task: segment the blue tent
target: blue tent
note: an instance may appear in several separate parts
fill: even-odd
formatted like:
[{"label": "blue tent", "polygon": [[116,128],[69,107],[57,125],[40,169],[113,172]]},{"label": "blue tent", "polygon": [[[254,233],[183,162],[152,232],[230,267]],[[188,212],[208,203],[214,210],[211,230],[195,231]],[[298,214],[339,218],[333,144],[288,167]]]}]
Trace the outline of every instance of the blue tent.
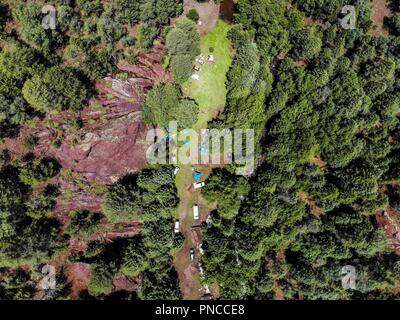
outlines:
[{"label": "blue tent", "polygon": [[171,133],[167,133],[169,134],[165,137],[165,141],[168,142],[171,140],[173,140],[171,139],[175,136]]},{"label": "blue tent", "polygon": [[205,146],[200,146],[199,149],[200,152],[203,153],[207,153],[208,150],[207,149]]},{"label": "blue tent", "polygon": [[194,178],[192,179],[200,180],[202,175],[201,174],[199,171],[195,171],[192,176]]}]

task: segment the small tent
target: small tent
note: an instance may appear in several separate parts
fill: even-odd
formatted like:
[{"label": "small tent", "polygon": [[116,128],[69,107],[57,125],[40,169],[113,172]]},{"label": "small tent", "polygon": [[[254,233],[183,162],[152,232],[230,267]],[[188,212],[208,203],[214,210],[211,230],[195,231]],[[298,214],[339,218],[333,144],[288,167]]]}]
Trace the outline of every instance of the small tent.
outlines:
[{"label": "small tent", "polygon": [[195,171],[192,176],[194,178],[192,179],[200,180],[202,176],[200,172],[199,171]]}]

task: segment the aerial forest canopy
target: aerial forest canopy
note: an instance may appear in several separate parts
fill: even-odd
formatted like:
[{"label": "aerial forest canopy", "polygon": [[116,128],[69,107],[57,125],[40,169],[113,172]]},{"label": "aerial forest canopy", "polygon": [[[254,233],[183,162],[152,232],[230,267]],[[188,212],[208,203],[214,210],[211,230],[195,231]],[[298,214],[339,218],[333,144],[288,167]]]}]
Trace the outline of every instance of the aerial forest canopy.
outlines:
[{"label": "aerial forest canopy", "polygon": [[[165,28],[170,24],[170,20],[182,14],[183,4],[182,0],[96,1],[0,1],[0,162],[0,299],[34,299],[43,266],[63,255],[67,258],[63,266],[85,263],[89,266],[91,275],[85,295],[100,299],[112,293],[114,277],[141,278],[140,287],[135,288],[135,295],[142,299],[176,299],[181,296],[177,276],[171,261],[170,251],[182,243],[171,233],[174,211],[178,203],[172,167],[150,169],[136,174],[128,174],[113,185],[84,182],[76,171],[63,167],[64,162],[53,154],[64,143],[73,148],[84,136],[81,112],[87,108],[97,94],[95,83],[109,75],[118,76],[117,65],[121,63],[138,64],[138,53],[147,54],[165,35]],[[98,199],[97,210],[89,210],[77,208],[60,214],[58,205],[60,201],[73,201],[78,192],[88,192]],[[183,125],[191,125],[196,120],[198,108],[195,102],[182,96],[180,89],[171,84],[172,93],[179,101]],[[57,271],[57,290],[50,291],[43,299],[67,299],[72,295],[71,283],[63,269]],[[135,222],[135,231],[111,244],[93,239],[113,231],[121,223],[131,223]],[[47,156],[37,150],[42,142],[37,132],[44,128],[57,133],[57,138],[46,145]],[[45,5],[56,8],[56,28],[44,28],[43,23]],[[73,239],[88,241],[83,251],[70,250]],[[65,190],[62,186],[70,178],[76,186]],[[68,130],[78,136],[70,141],[64,141]],[[189,25],[199,38],[195,24],[188,20],[182,26]],[[161,119],[157,113],[150,121],[157,123]],[[181,52],[194,59],[195,52]],[[7,145],[14,142],[19,151]],[[165,283],[164,290],[158,287],[158,283]],[[102,124],[108,120],[105,115]],[[52,119],[59,119],[58,125]],[[188,61],[190,70],[192,61]]]},{"label": "aerial forest canopy", "polygon": [[[374,297],[381,300],[392,295],[386,291],[400,284],[400,261],[390,248],[382,228],[377,226],[376,215],[398,200],[398,174],[399,86],[398,81],[400,56],[398,52],[399,39],[395,36],[372,37],[367,34],[371,26],[371,3],[367,1],[294,1],[292,6],[288,8],[287,1],[241,0],[238,4],[237,12],[230,36],[236,50],[236,55],[229,73],[227,104],[224,111],[212,124],[217,127],[253,127],[259,140],[258,169],[249,180],[250,190],[238,210],[224,207],[233,184],[225,178],[230,175],[214,170],[204,196],[220,205],[212,214],[214,223],[205,228],[203,260],[207,283],[219,283],[222,298],[254,297],[258,299],[276,299],[277,287],[281,297],[287,299],[341,299]],[[345,30],[340,26],[341,9],[346,3],[357,7],[357,29]],[[358,272],[357,291],[344,290],[341,283],[341,269],[347,265],[353,265]],[[314,18],[318,23],[304,24],[304,16]]]},{"label": "aerial forest canopy", "polygon": [[[233,5],[232,20],[209,22],[201,10],[188,9],[184,0],[76,0],[22,1],[0,0],[0,299],[33,299],[38,297],[38,284],[43,266],[57,264],[57,289],[39,293],[43,299],[181,299],[188,288],[199,292],[197,285],[213,289],[214,297],[222,299],[399,299],[400,273],[399,248],[392,248],[400,235],[389,234],[382,222],[389,214],[394,225],[400,227],[400,1],[388,1],[392,13],[377,27],[371,0],[236,0]],[[157,128],[166,129],[171,121],[177,121],[179,130],[196,128],[205,123],[209,129],[254,129],[256,170],[249,176],[235,176],[235,166],[160,165],[143,163],[146,130]],[[57,13],[56,29],[42,27],[43,5],[55,6]],[[348,291],[342,284],[343,269],[353,266],[357,273],[357,288]],[[356,28],[343,28],[343,6],[355,7]],[[194,233],[201,242],[193,258],[190,249],[195,246],[189,239]],[[79,293],[73,285],[77,273],[86,285]],[[224,44],[215,42],[215,30],[224,30]],[[97,159],[111,150],[112,155],[98,166]],[[217,7],[221,1],[209,0],[200,3]],[[196,204],[201,216],[193,221]],[[197,269],[190,282],[185,276]]]}]

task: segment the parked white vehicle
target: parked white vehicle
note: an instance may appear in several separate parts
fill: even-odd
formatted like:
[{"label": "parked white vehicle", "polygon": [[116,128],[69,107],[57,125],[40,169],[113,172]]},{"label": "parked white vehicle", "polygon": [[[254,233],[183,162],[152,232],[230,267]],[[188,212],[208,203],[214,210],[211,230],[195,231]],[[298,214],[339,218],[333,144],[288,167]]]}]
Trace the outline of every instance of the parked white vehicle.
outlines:
[{"label": "parked white vehicle", "polygon": [[202,244],[200,244],[199,247],[199,251],[202,256],[204,253],[204,249],[202,248]]},{"label": "parked white vehicle", "polygon": [[195,252],[194,248],[191,248],[190,251],[190,261],[194,261],[195,257]]},{"label": "parked white vehicle", "polygon": [[195,220],[198,220],[199,218],[199,209],[198,205],[194,205],[193,208],[193,216]]},{"label": "parked white vehicle", "polygon": [[179,233],[180,231],[180,223],[178,219],[176,222],[175,220],[174,231],[175,233]]},{"label": "parked white vehicle", "polygon": [[198,189],[204,187],[205,186],[205,182],[202,182],[198,183],[193,183],[193,185],[194,189]]}]

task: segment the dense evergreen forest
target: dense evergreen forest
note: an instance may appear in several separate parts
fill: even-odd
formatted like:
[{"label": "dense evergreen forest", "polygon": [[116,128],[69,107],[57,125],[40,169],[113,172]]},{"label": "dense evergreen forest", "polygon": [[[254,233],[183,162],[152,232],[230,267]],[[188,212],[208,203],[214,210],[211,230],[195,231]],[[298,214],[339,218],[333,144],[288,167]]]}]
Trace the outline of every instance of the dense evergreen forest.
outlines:
[{"label": "dense evergreen forest", "polygon": [[[90,242],[83,253],[70,253],[68,259],[70,263],[80,262],[91,264],[91,274],[87,292],[81,295],[82,299],[91,297],[103,298],[111,293],[114,275],[120,274],[129,277],[142,276],[134,297],[128,293],[117,298],[166,299],[175,299],[180,297],[178,280],[168,252],[173,248],[181,245],[181,238],[171,237],[172,211],[178,203],[173,178],[173,168],[162,168],[124,177],[104,194],[103,214],[87,211],[70,211],[67,224],[63,225],[53,212],[60,189],[51,179],[59,175],[62,168],[57,159],[50,157],[36,158],[33,151],[38,142],[38,136],[26,136],[21,143],[27,151],[23,157],[17,157],[2,146],[0,156],[0,299],[30,299],[34,298],[36,283],[44,276],[40,271],[42,266],[68,251],[68,240],[87,237],[97,232],[108,231],[107,221],[116,222],[135,219],[142,220],[147,216],[145,226],[139,235],[108,244],[98,240]],[[0,138],[17,138],[21,127],[28,124],[36,117],[43,118],[48,114],[56,114],[62,111],[70,111],[78,115],[95,93],[94,81],[102,78],[114,71],[118,62],[125,61],[133,65],[137,63],[137,52],[150,50],[157,37],[165,37],[163,28],[169,24],[171,18],[182,14],[182,1],[172,0],[118,1],[1,1],[0,35],[1,39],[0,66]],[[72,290],[70,283],[61,270],[57,270],[57,288],[44,295],[45,299],[66,299]],[[52,5],[57,8],[57,29],[43,29],[41,8],[45,5]],[[67,123],[69,127],[82,128],[82,121],[79,116]],[[59,148],[62,141],[53,141],[52,148]],[[136,37],[131,36],[133,28],[137,28]],[[163,211],[162,217],[153,213]]]},{"label": "dense evergreen forest", "polygon": [[[399,299],[400,261],[376,219],[385,209],[400,210],[399,168],[400,144],[400,1],[389,1],[393,15],[384,20],[388,33],[373,37],[372,4],[370,0],[237,0],[228,35],[233,59],[227,75],[225,108],[208,124],[210,128],[255,129],[257,170],[250,176],[236,176],[233,167],[213,168],[201,193],[206,202],[215,205],[210,215],[211,223],[203,223],[202,285],[217,286],[220,299]],[[183,0],[85,0],[24,1],[0,0],[0,299],[32,299],[37,296],[37,284],[42,277],[41,268],[48,263],[90,265],[90,278],[86,289],[76,299],[182,299],[179,281],[172,255],[183,246],[183,234],[173,234],[173,225],[179,203],[174,167],[157,165],[117,178],[112,184],[92,185],[90,190],[102,200],[99,210],[71,210],[64,218],[55,213],[57,201],[68,192],[60,189],[58,178],[73,175],[56,157],[35,155],[39,137],[32,135],[19,137],[24,128],[36,126],[34,120],[66,112],[74,116],[64,121],[67,127],[78,132],[82,127],[81,112],[96,95],[96,81],[110,76],[124,80],[129,76],[116,70],[119,64],[137,65],[141,54],[150,52],[156,45],[165,46],[167,52],[160,63],[171,76],[170,81],[155,83],[146,93],[142,111],[144,124],[165,128],[170,120],[177,120],[180,128],[192,127],[199,118],[199,104],[184,93],[184,85],[193,73],[193,62],[200,53],[199,15],[194,9],[176,21],[183,13]],[[57,289],[46,292],[41,299],[68,299],[73,290],[65,269],[57,269]],[[57,29],[43,29],[41,9],[45,4],[57,7]],[[357,273],[357,290],[347,290],[341,285],[342,270],[345,265],[355,266]],[[356,7],[356,29],[344,29],[340,23],[344,4]],[[110,241],[94,236],[123,230],[134,221],[135,234]],[[133,290],[115,290],[117,277],[134,280]],[[22,156],[7,150],[6,141],[21,140]],[[84,250],[71,250],[76,238],[84,242]],[[57,149],[63,143],[62,138],[51,142],[50,148]]]},{"label": "dense evergreen forest", "polygon": [[[293,6],[288,7],[287,1],[241,0],[238,5],[236,17],[230,35],[236,50],[236,56],[229,74],[227,107],[213,125],[225,127],[251,127],[257,130],[260,143],[258,168],[254,176],[247,181],[217,170],[212,173],[213,183],[206,186],[205,197],[219,204],[212,216],[214,223],[205,230],[204,251],[205,274],[209,282],[219,282],[222,298],[253,297],[259,299],[274,299],[278,294],[285,299],[338,299],[393,298],[400,281],[400,260],[388,246],[383,229],[377,226],[375,215],[380,210],[398,201],[398,135],[399,89],[398,84],[399,38],[392,36],[374,38],[367,34],[371,26],[371,3],[367,1],[346,1],[356,6],[358,19],[357,28],[353,30],[343,30],[338,19],[344,1],[293,1]],[[353,291],[344,290],[341,283],[341,268],[346,265],[353,265],[358,271],[358,289]],[[304,26],[304,16],[311,17],[321,22]],[[247,195],[241,203],[237,203],[237,194]]]}]

